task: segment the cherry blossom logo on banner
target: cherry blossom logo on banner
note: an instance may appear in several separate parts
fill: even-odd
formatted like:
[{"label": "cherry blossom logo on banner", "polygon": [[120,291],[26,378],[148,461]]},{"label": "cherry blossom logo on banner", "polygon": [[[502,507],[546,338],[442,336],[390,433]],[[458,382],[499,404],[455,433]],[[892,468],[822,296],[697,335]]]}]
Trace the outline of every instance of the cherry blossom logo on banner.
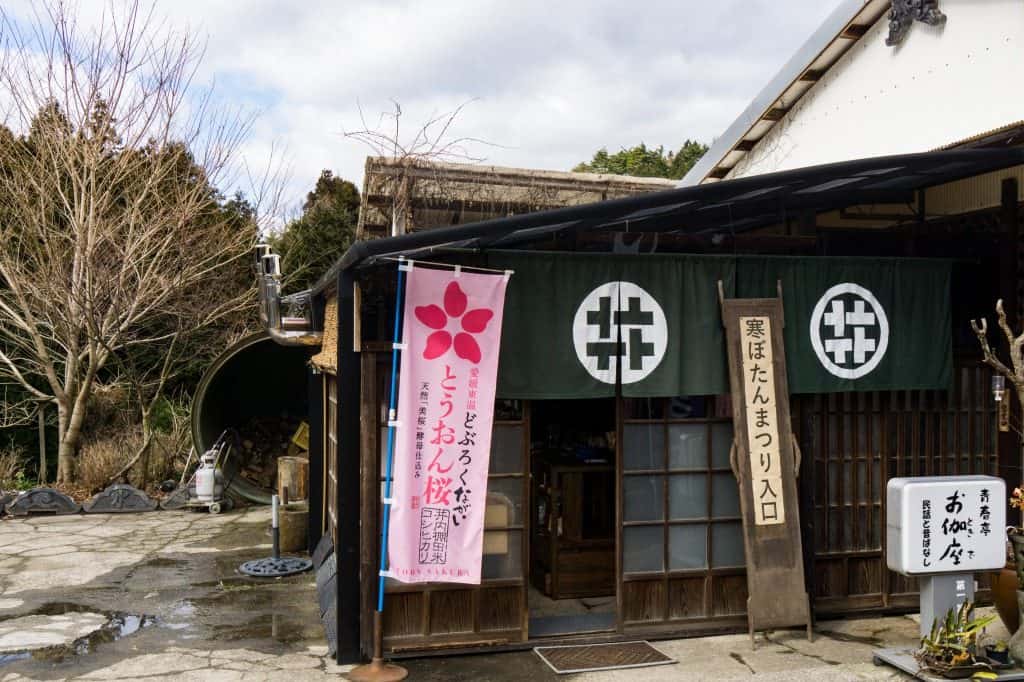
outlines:
[{"label": "cherry blossom logo on banner", "polygon": [[[481,361],[481,350],[473,335],[483,333],[494,314],[492,310],[485,308],[479,308],[467,311],[468,300],[458,283],[453,281],[448,284],[443,297],[443,308],[435,304],[415,307],[415,316],[423,324],[434,331],[428,335],[423,352],[424,359],[430,360],[437,359],[453,348],[458,357],[476,364]],[[449,326],[455,327],[449,332]]]}]

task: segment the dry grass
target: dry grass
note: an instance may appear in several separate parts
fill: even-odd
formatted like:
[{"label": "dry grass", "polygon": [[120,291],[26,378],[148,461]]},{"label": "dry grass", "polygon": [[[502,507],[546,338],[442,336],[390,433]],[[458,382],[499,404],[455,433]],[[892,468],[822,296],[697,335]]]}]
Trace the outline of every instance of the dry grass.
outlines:
[{"label": "dry grass", "polygon": [[81,447],[76,465],[76,482],[83,487],[95,492],[106,487],[117,472],[127,464],[141,443],[141,436],[135,428],[121,430],[116,434],[87,440]]},{"label": "dry grass", "polygon": [[20,478],[19,474],[23,474],[23,470],[22,463],[25,458],[24,450],[20,447],[12,444],[0,450],[0,490],[8,490],[16,488]]},{"label": "dry grass", "polygon": [[[94,492],[101,490],[111,483],[113,478],[138,453],[144,442],[141,426],[137,424],[123,424],[115,428],[107,429],[102,436],[92,438],[83,443],[77,462],[76,478],[79,485]],[[177,479],[184,466],[190,436],[187,416],[174,413],[170,431],[155,433],[150,444],[148,474],[146,478],[148,489],[157,486],[162,481],[170,478]],[[128,482],[138,487],[142,484],[142,461],[138,460],[128,472]]]}]

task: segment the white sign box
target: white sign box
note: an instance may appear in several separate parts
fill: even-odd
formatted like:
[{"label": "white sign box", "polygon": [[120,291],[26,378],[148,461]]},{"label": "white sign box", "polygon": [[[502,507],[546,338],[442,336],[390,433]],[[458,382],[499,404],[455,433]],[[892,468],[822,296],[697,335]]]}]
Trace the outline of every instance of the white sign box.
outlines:
[{"label": "white sign box", "polygon": [[962,573],[1003,568],[1005,562],[1005,511],[1007,502],[1005,482],[999,478],[988,476],[937,476],[891,479],[887,486],[887,564],[892,571],[907,575]]}]

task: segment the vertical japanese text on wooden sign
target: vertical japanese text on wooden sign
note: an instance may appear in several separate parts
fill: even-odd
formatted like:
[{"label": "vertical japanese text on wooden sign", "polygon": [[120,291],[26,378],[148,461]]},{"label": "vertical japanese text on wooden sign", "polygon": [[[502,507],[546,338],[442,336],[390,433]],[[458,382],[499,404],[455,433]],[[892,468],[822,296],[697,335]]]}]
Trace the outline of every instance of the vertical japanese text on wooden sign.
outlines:
[{"label": "vertical japanese text on wooden sign", "polygon": [[785,519],[778,427],[778,412],[776,399],[771,328],[770,320],[768,316],[739,317],[746,426],[749,451],[755,525],[783,524]]}]

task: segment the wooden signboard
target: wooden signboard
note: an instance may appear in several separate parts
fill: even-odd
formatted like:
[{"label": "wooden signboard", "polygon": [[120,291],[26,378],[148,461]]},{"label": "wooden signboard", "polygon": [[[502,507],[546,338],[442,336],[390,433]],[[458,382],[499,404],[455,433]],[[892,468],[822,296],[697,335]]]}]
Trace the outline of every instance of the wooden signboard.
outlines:
[{"label": "wooden signboard", "polygon": [[735,436],[730,458],[732,469],[739,483],[746,558],[748,590],[747,615],[752,645],[755,630],[806,625],[809,640],[812,636],[810,604],[806,591],[800,530],[797,479],[799,452],[791,429],[783,331],[784,321],[781,296],[776,299],[721,299],[722,318],[726,333]]}]

